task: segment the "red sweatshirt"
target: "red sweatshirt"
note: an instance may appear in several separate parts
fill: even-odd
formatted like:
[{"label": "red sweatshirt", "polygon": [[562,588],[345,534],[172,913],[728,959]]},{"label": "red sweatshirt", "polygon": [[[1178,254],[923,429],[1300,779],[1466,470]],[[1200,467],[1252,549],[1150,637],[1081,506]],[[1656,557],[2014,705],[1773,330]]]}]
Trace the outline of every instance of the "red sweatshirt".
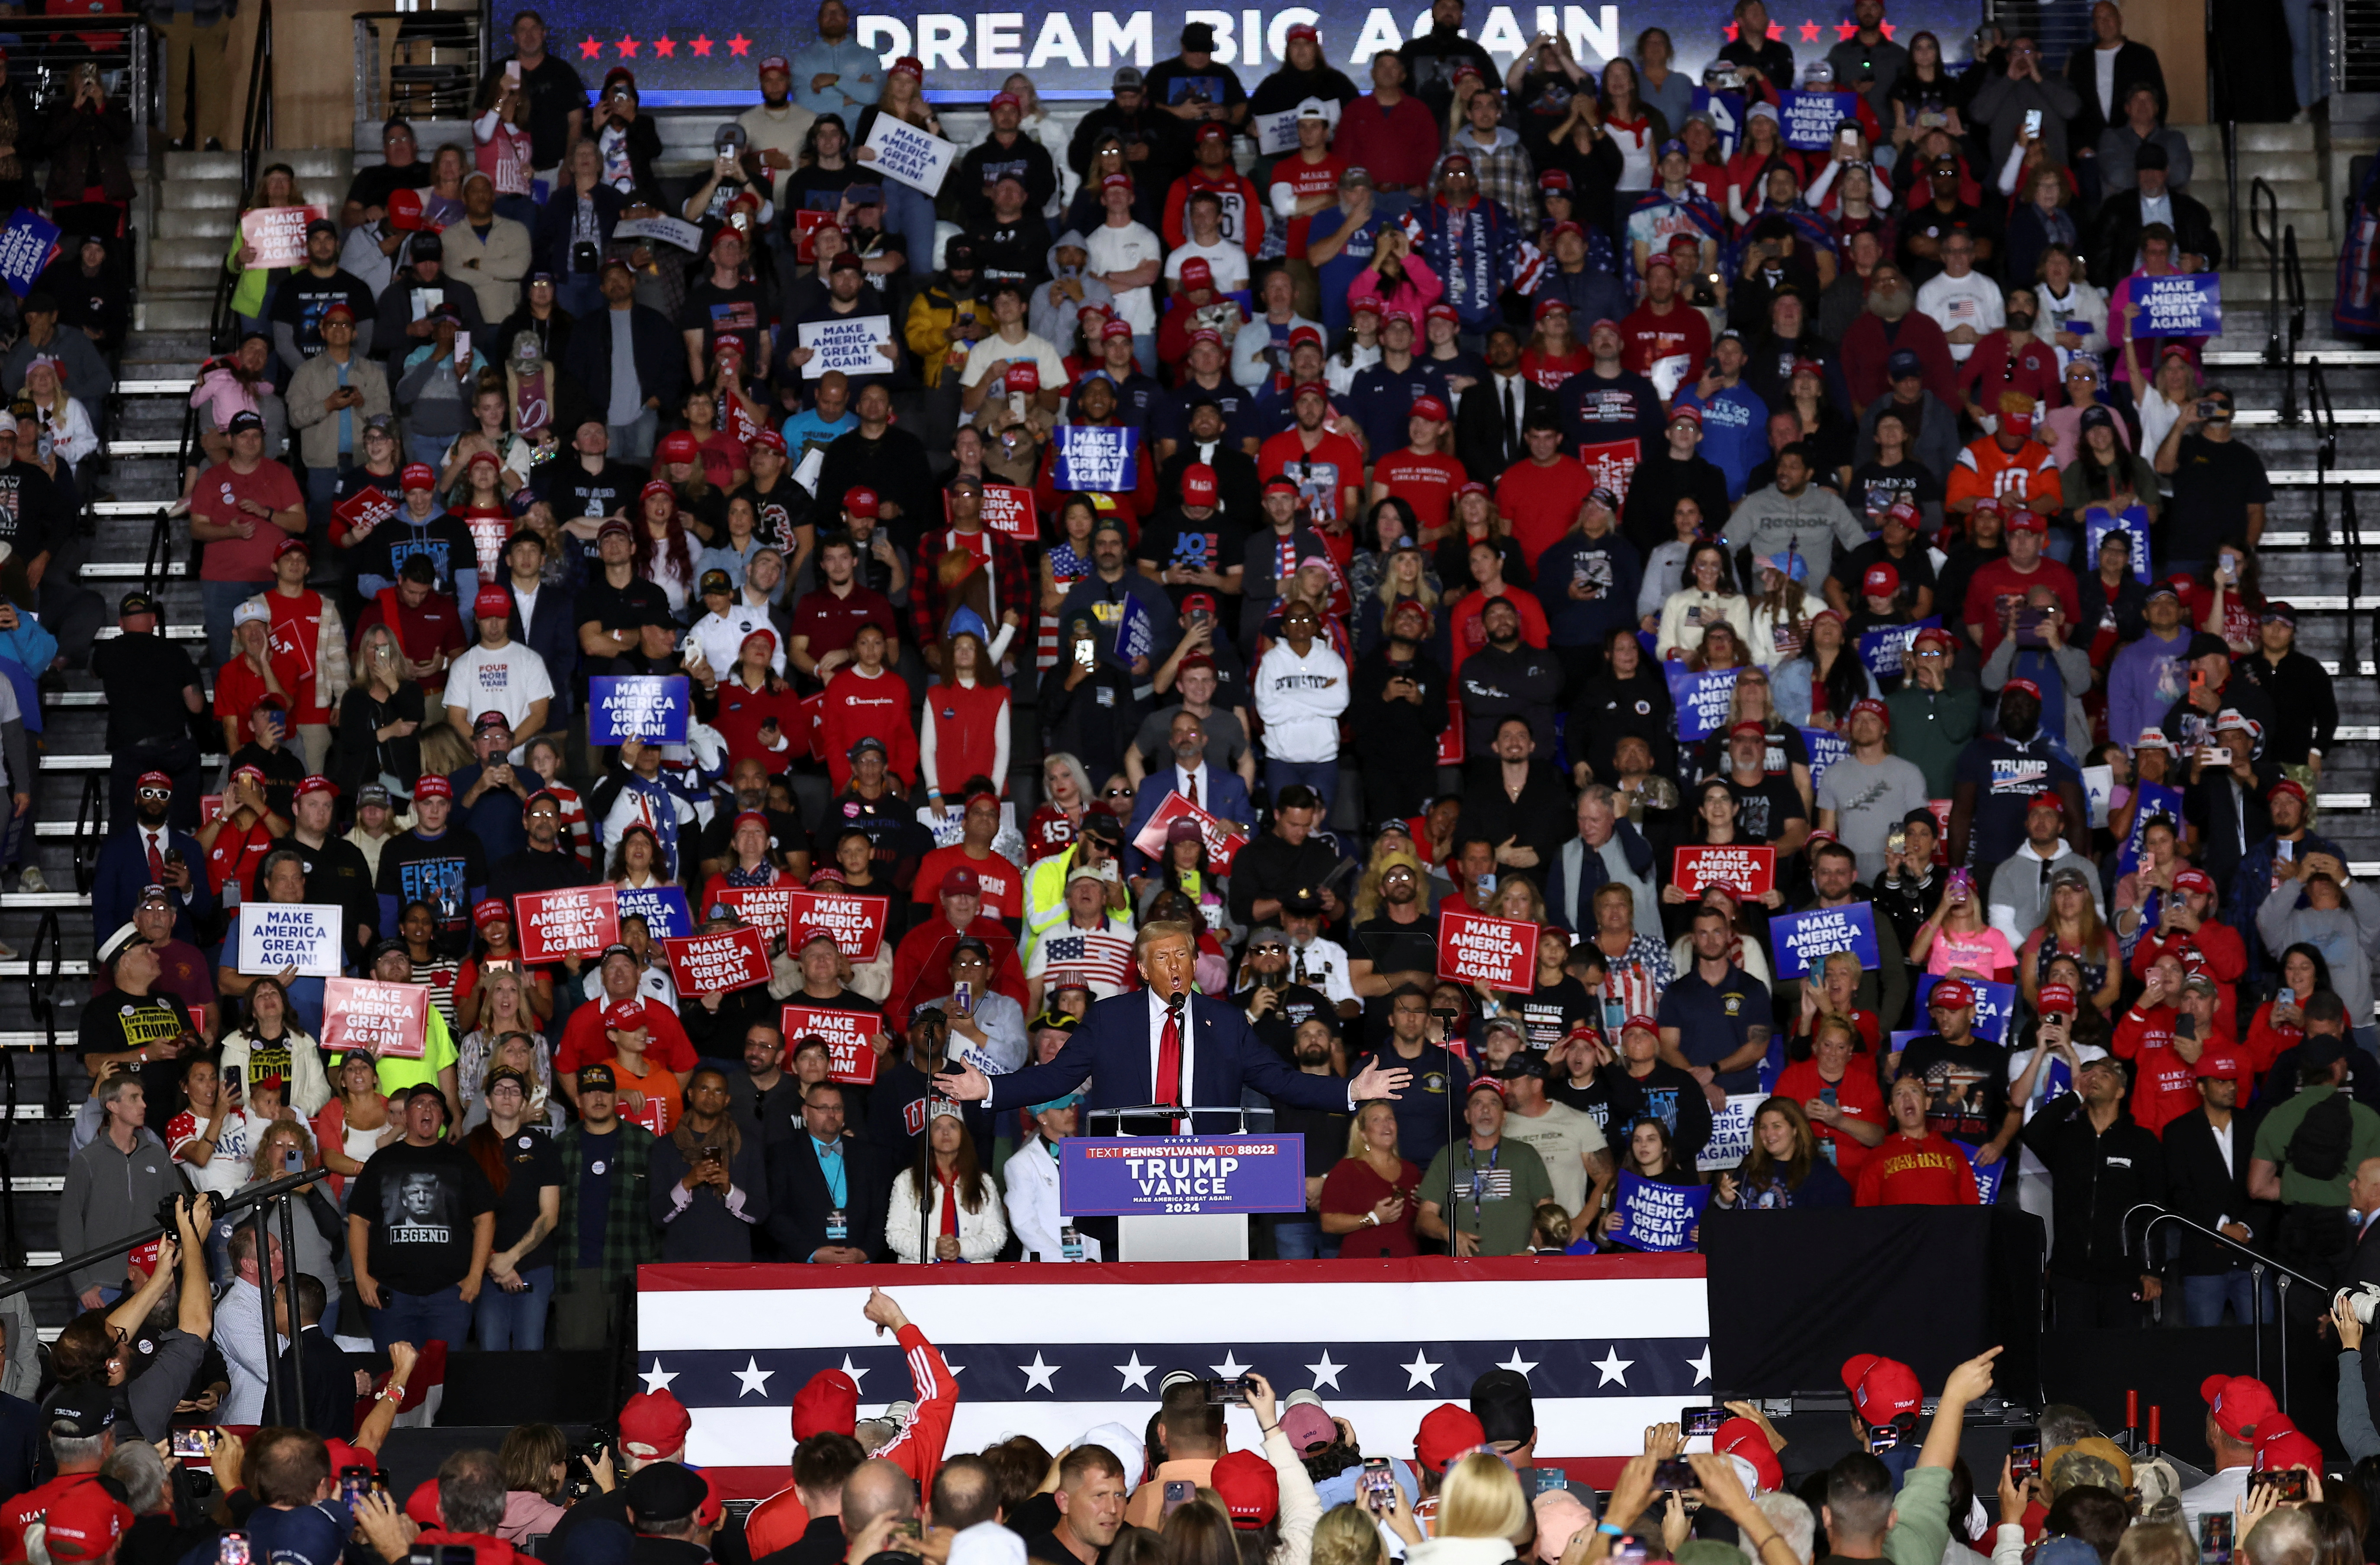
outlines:
[{"label": "red sweatshirt", "polygon": [[869,680],[854,668],[842,669],[826,687],[820,714],[820,734],[832,788],[839,795],[848,785],[852,769],[848,749],[863,737],[876,737],[887,746],[889,770],[905,784],[914,783],[918,775],[918,745],[910,716],[908,686],[905,681],[888,672]]},{"label": "red sweatshirt", "polygon": [[2216,1023],[2223,1034],[2238,1037],[2236,986],[2247,967],[2244,945],[2238,931],[2214,918],[2211,915],[2194,932],[2176,929],[2162,937],[2153,928],[2143,933],[2136,945],[2131,965],[2134,977],[2143,977],[2157,957],[2170,951],[2181,962],[2185,977],[2204,973],[2218,984]]},{"label": "red sweatshirt", "polygon": [[[913,1324],[895,1333],[913,1379],[913,1414],[901,1433],[873,1454],[896,1463],[915,1480],[921,1493],[929,1491],[940,1466],[957,1401],[957,1383],[940,1353]],[[800,1539],[810,1519],[796,1491],[790,1486],[757,1504],[746,1520],[746,1538],[755,1559],[788,1547]]]},{"label": "red sweatshirt", "polygon": [[2145,1009],[2136,1004],[2120,1020],[2111,1043],[2115,1056],[2135,1062],[2131,1109],[2135,1122],[2160,1135],[2165,1125],[2201,1105],[2195,1083],[2194,1062],[2183,1059],[2174,1041],[2177,1009],[2163,1004]]},{"label": "red sweatshirt", "polygon": [[1930,1133],[1917,1139],[1898,1132],[1868,1154],[1854,1186],[1856,1207],[1912,1205],[1979,1206],[1973,1170],[1962,1149],[1941,1135]]}]

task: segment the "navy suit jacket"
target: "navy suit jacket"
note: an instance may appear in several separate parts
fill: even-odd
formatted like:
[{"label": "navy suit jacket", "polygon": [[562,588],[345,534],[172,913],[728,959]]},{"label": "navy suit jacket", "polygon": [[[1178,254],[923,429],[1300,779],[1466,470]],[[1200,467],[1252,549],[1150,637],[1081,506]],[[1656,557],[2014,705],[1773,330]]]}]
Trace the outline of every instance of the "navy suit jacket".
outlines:
[{"label": "navy suit jacket", "polygon": [[[1208,814],[1239,824],[1253,836],[1257,817],[1244,782],[1237,773],[1209,761],[1206,766],[1208,796],[1198,802]],[[1131,844],[1167,796],[1173,795],[1174,763],[1169,756],[1161,770],[1148,772],[1142,787],[1136,791],[1132,819],[1125,834],[1127,873],[1144,873],[1148,859]]]},{"label": "navy suit jacket", "polygon": [[[91,902],[95,939],[102,942],[131,918],[142,889],[152,882],[146,853],[136,827],[120,827],[103,845],[95,870]],[[191,875],[191,891],[187,896],[168,889],[176,907],[174,938],[198,944],[194,918],[212,916],[216,901],[206,870],[207,854],[191,835],[169,829],[165,834],[167,846],[178,849]]]},{"label": "navy suit jacket", "polygon": [[[1087,1109],[1134,1108],[1152,1101],[1152,1039],[1148,992],[1136,990],[1096,1003],[1057,1056],[1047,1063],[989,1078],[993,1089],[990,1106],[998,1112],[1059,1098],[1091,1081]],[[1184,1003],[1192,1040],[1192,1077],[1185,1095],[1193,1107],[1238,1110],[1244,1085],[1290,1106],[1321,1111],[1345,1111],[1350,1087],[1343,1078],[1301,1074],[1256,1037],[1243,1012],[1229,1002],[1194,994]],[[1113,1122],[1084,1122],[1084,1134],[1112,1134]],[[1233,1128],[1220,1122],[1205,1134]]]}]

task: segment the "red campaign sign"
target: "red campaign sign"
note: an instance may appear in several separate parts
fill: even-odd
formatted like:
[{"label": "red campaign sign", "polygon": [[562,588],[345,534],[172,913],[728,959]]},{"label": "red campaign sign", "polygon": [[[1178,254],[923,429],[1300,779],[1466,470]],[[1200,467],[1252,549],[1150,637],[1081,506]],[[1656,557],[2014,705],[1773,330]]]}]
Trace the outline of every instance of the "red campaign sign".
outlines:
[{"label": "red campaign sign", "polygon": [[834,937],[839,949],[853,964],[864,965],[877,960],[889,918],[890,898],[883,896],[795,891],[787,893],[786,914],[789,944],[797,930],[824,929]]},{"label": "red campaign sign", "polygon": [[325,979],[322,1046],[335,1055],[360,1050],[377,1058],[420,1059],[425,1056],[430,992],[425,985],[340,977]]},{"label": "red campaign sign", "polygon": [[1214,816],[1177,793],[1165,796],[1132,844],[1152,859],[1163,858],[1168,827],[1175,820],[1190,817],[1197,821],[1205,842],[1209,867],[1216,874],[1228,875],[1237,852],[1249,841],[1247,833],[1237,824]]},{"label": "red campaign sign", "polygon": [[1534,990],[1539,925],[1473,913],[1447,904],[1440,908],[1437,950],[1437,977],[1467,985],[1484,980],[1492,988],[1524,994]]},{"label": "red campaign sign", "polygon": [[1437,763],[1440,766],[1460,766],[1465,761],[1465,715],[1458,700],[1450,698],[1449,721],[1439,735]]},{"label": "red campaign sign", "polygon": [[796,209],[792,214],[796,234],[796,259],[805,263],[815,261],[815,234],[820,227],[837,225],[838,213],[832,212]]},{"label": "red campaign sign", "polygon": [[553,963],[568,956],[593,956],[620,940],[616,887],[608,884],[543,892],[525,892],[515,895],[516,934],[525,961],[531,964]]},{"label": "red campaign sign", "polygon": [[[712,899],[732,908],[748,924],[756,927],[765,935],[778,940],[785,937],[788,930],[788,910],[791,899],[802,893],[787,885],[764,887],[723,888]],[[707,916],[707,906],[693,909],[698,921]]]},{"label": "red campaign sign", "polygon": [[812,761],[823,763],[825,759],[822,727],[824,696],[822,692],[801,698],[798,704],[808,754]]},{"label": "red campaign sign", "polygon": [[1928,799],[1926,807],[1933,814],[1937,826],[1937,839],[1932,862],[1936,866],[1947,866],[1949,862],[1947,846],[1949,832],[1949,823],[1954,801],[1947,799]]},{"label": "red campaign sign", "polygon": [[1632,476],[1641,459],[1640,442],[1633,438],[1621,441],[1582,444],[1578,452],[1578,459],[1588,469],[1590,479],[1597,487],[1608,488],[1624,503]]},{"label": "red campaign sign", "polygon": [[882,1018],[875,1013],[832,1010],[786,1003],[781,1013],[781,1030],[787,1045],[786,1065],[790,1066],[793,1047],[804,1037],[813,1035],[824,1039],[830,1047],[830,1080],[861,1086],[874,1083],[879,1061],[870,1040],[882,1029]]},{"label": "red campaign sign", "polygon": [[760,928],[748,927],[685,937],[665,937],[662,942],[675,985],[682,995],[721,993],[767,982],[771,975],[767,936]]},{"label": "red campaign sign", "polygon": [[379,524],[395,514],[400,506],[398,501],[375,485],[368,485],[334,506],[334,514],[347,525],[351,540],[361,539]]},{"label": "red campaign sign", "polygon": [[1672,881],[1690,896],[1699,895],[1705,888],[1715,884],[1729,887],[1745,895],[1757,898],[1773,889],[1775,879],[1775,849],[1769,846],[1704,846],[1675,849]]},{"label": "red campaign sign", "polygon": [[1032,491],[1023,487],[1001,484],[989,484],[984,487],[982,516],[984,524],[989,530],[1027,540],[1038,539],[1038,517]]}]

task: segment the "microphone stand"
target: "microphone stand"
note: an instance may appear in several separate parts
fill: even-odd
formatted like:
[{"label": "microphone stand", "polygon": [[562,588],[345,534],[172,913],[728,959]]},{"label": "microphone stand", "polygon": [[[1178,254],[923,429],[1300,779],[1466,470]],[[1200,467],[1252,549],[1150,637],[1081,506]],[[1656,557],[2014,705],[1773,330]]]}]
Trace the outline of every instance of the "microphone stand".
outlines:
[{"label": "microphone stand", "polygon": [[1449,1253],[1451,1257],[1461,1258],[1461,1252],[1455,1236],[1457,1225],[1454,1212],[1452,1151],[1455,1141],[1456,1116],[1453,1069],[1455,1059],[1451,1047],[1452,1028],[1459,1013],[1451,1008],[1431,1012],[1439,1024],[1440,1048],[1450,1062],[1444,1095],[1447,1127],[1445,1152],[1449,1166],[1448,1200]]},{"label": "microphone stand", "polygon": [[948,1015],[938,1009],[920,1010],[911,1024],[911,1044],[926,1046],[929,1068],[922,1073],[925,1084],[918,1099],[921,1112],[917,1187],[919,1263],[932,1265],[930,1183],[934,1173],[935,1156],[931,1145],[935,1074],[948,1064]]}]

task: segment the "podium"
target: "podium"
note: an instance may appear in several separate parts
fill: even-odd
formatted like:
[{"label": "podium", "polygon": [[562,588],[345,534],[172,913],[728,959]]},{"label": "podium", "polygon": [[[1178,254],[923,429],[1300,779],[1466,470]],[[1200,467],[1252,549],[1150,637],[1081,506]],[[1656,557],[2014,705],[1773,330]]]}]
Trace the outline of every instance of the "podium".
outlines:
[{"label": "podium", "polygon": [[[1249,1110],[1238,1107],[1185,1110],[1170,1104],[1088,1110],[1087,1120],[1111,1125],[1111,1134],[1061,1142],[1061,1208],[1074,1217],[1106,1216],[1117,1219],[1117,1261],[1227,1261],[1248,1259],[1248,1214],[1305,1210],[1303,1135],[1249,1135],[1245,1129]],[[1223,1135],[1175,1135],[1171,1127],[1186,1115],[1195,1122],[1227,1119],[1240,1128]]]}]

